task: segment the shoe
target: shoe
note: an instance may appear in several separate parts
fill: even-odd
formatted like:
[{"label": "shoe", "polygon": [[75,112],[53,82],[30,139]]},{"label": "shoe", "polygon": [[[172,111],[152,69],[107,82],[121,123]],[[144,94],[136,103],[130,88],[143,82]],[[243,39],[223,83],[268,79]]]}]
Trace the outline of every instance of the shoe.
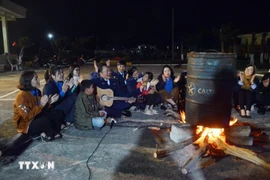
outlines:
[{"label": "shoe", "polygon": [[41,140],[44,142],[49,142],[53,140],[54,138],[48,136],[44,133],[43,133],[39,136],[41,136]]},{"label": "shoe", "polygon": [[148,115],[153,115],[153,114],[150,110],[146,110],[142,113]]},{"label": "shoe", "polygon": [[246,118],[251,118],[250,111],[248,110],[246,110]]},{"label": "shoe", "polygon": [[74,126],[73,122],[67,122],[66,125],[70,127]]},{"label": "shoe", "polygon": [[167,109],[173,109],[172,105],[170,104],[168,104],[167,107]]},{"label": "shoe", "polygon": [[113,123],[111,122],[117,123],[119,121],[117,119],[112,117],[110,120],[110,123]]},{"label": "shoe", "polygon": [[152,114],[159,114],[157,110],[153,109],[151,110]]},{"label": "shoe", "polygon": [[63,137],[63,136],[60,132],[58,133],[54,136],[55,139],[59,139]]},{"label": "shoe", "polygon": [[61,130],[66,130],[70,128],[71,127],[66,124],[62,124],[61,126]]},{"label": "shoe", "polygon": [[241,117],[245,117],[246,116],[245,111],[246,110],[242,109],[240,111],[240,115]]},{"label": "shoe", "polygon": [[176,112],[178,111],[178,107],[177,104],[174,104],[173,107],[173,111],[177,111]]},{"label": "shoe", "polygon": [[123,112],[122,110],[122,115],[126,116],[127,117],[131,117],[132,115],[130,111],[126,110],[124,110]]}]

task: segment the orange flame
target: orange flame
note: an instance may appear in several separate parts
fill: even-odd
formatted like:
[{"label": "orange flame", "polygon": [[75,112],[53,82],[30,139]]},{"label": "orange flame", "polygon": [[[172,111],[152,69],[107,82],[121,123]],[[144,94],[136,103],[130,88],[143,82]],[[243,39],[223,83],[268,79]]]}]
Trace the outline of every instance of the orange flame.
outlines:
[{"label": "orange flame", "polygon": [[235,116],[230,122],[229,125],[231,126],[235,124],[238,120]]},{"label": "orange flame", "polygon": [[186,123],[186,119],[185,112],[184,111],[180,111],[181,123]]}]

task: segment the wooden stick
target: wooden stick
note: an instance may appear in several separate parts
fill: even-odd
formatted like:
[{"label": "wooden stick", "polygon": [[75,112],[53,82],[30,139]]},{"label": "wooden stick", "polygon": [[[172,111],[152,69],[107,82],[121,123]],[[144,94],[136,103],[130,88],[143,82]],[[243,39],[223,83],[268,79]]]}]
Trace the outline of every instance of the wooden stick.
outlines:
[{"label": "wooden stick", "polygon": [[165,142],[163,138],[161,137],[160,136],[157,130],[151,130],[152,133],[156,142],[162,147],[164,147],[164,142]]},{"label": "wooden stick", "polygon": [[176,118],[177,119],[181,119],[181,118],[180,114],[170,109],[166,109],[165,113],[167,116],[170,115]]},{"label": "wooden stick", "polygon": [[229,145],[224,142],[219,138],[215,138],[214,140],[218,147],[224,150],[225,153],[231,155],[235,156],[253,163],[261,166],[265,168],[270,170],[270,164],[257,157],[256,153],[247,149],[241,148],[235,146]]},{"label": "wooden stick", "polygon": [[166,149],[165,150],[157,151],[154,153],[153,154],[154,158],[161,158],[166,156],[173,152],[181,149],[191,144],[198,139],[201,135],[202,134],[197,134],[199,135],[196,135],[193,137],[182,142],[181,142],[174,146]]},{"label": "wooden stick", "polygon": [[206,136],[204,140],[204,146],[200,147],[194,154],[185,164],[182,168],[181,171],[184,175],[185,174],[189,173],[194,166],[202,157],[207,152],[208,148],[208,136]]},{"label": "wooden stick", "polygon": [[[117,123],[117,124],[122,123],[126,123],[130,122],[135,123],[160,123],[164,124],[162,123],[171,124],[179,124],[179,121],[177,120],[166,120],[150,119],[141,120],[137,119],[129,119],[127,118],[123,121],[119,120]],[[191,126],[189,124],[185,124],[185,125],[183,123],[183,126]]]}]

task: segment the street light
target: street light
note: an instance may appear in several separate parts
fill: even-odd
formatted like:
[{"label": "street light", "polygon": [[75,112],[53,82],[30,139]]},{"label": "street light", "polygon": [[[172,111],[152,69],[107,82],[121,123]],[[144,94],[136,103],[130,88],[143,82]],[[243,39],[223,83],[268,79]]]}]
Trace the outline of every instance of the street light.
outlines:
[{"label": "street light", "polygon": [[48,36],[49,39],[51,40],[53,38],[53,34],[49,33]]}]

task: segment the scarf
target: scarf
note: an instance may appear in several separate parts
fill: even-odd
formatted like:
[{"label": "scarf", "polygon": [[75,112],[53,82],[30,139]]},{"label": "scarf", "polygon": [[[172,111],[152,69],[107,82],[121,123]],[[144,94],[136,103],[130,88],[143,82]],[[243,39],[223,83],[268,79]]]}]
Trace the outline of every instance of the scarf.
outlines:
[{"label": "scarf", "polygon": [[252,91],[251,86],[251,82],[250,81],[252,76],[246,76],[245,72],[244,75],[243,84],[241,88],[244,89]]},{"label": "scarf", "polygon": [[36,101],[36,105],[39,105],[40,104],[38,98],[40,96],[39,92],[37,88],[35,88],[35,89],[30,91],[30,93],[34,96],[35,96]]},{"label": "scarf", "polygon": [[172,78],[168,78],[170,79],[166,79],[166,84],[164,88],[169,94],[170,94],[170,93],[173,88],[173,83]]}]

